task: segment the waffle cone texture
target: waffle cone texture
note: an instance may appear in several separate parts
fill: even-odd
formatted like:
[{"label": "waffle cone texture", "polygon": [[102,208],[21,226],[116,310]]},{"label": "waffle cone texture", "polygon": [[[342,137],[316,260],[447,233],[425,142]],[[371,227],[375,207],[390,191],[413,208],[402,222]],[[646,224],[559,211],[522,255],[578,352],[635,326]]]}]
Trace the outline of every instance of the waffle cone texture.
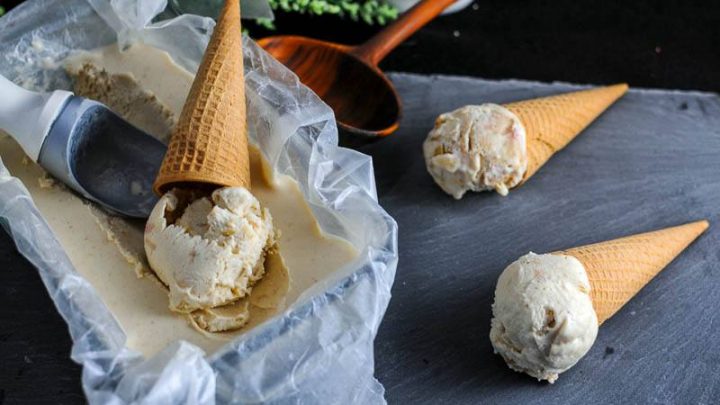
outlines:
[{"label": "waffle cone texture", "polygon": [[515,114],[520,120],[526,131],[527,156],[528,162],[523,182],[533,175],[558,151],[564,147],[611,105],[626,92],[628,88],[627,84],[616,85],[527,100],[507,104],[503,105]]},{"label": "waffle cone texture", "polygon": [[245,102],[242,43],[239,0],[226,0],[178,121],[172,133],[168,148],[154,185],[154,191],[160,195],[175,187],[196,188],[213,188],[231,186],[242,186],[250,189],[250,177]]},{"label": "waffle cone texture", "polygon": [[600,325],[611,317],[664,268],[671,262],[688,246],[709,227],[708,221],[698,221],[683,225],[565,250],[557,253],[575,257],[582,263],[588,275],[591,286],[591,299]]}]

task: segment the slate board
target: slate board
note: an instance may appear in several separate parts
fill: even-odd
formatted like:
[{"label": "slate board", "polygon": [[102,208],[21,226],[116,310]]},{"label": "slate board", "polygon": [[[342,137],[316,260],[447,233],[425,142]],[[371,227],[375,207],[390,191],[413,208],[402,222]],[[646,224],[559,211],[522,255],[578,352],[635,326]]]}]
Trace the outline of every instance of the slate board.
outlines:
[{"label": "slate board", "polygon": [[[577,86],[516,81],[487,81],[465,78],[391,74],[406,106],[400,130],[389,138],[357,149],[373,156],[381,205],[400,223],[400,260],[392,299],[376,341],[376,376],[385,386],[389,403],[720,403],[720,259],[720,97],[708,93],[632,90],[546,165],[527,184],[502,197],[494,193],[469,194],[459,202],[444,194],[426,172],[420,146],[438,114],[467,104],[510,101],[574,90]],[[594,346],[584,359],[552,385],[509,370],[499,356],[494,355],[488,338],[494,289],[498,275],[508,264],[529,251],[546,252],[679,224],[702,218],[711,220],[710,229],[601,328]]]}]

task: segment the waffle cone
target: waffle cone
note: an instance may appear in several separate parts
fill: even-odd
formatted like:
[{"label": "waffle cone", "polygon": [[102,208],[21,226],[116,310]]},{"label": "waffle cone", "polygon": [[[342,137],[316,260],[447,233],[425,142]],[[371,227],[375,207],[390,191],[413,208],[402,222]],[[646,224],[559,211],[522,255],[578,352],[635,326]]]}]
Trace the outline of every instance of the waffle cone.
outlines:
[{"label": "waffle cone", "polygon": [[627,84],[618,84],[605,87],[510,103],[504,106],[517,115],[524,126],[526,131],[528,164],[523,182],[536,173],[550,158],[553,154],[563,148],[604,111],[628,90]]},{"label": "waffle cone", "polygon": [[209,188],[236,186],[250,187],[250,177],[246,120],[242,46],[239,0],[226,0],[181,114],[178,123],[172,133],[167,152],[154,185],[155,193],[162,194],[174,187]]},{"label": "waffle cone", "polygon": [[709,227],[708,222],[703,220],[678,226],[569,249],[558,253],[573,256],[581,262],[587,271],[591,286],[591,298],[600,325],[612,316],[691,243]]}]

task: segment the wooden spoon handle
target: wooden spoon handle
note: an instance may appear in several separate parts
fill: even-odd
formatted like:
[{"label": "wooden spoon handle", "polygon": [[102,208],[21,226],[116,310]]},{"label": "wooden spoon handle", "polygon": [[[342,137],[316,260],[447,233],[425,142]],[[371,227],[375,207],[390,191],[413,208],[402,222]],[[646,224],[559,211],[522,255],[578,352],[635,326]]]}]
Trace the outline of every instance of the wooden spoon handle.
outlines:
[{"label": "wooden spoon handle", "polygon": [[406,12],[396,21],[380,32],[364,44],[356,47],[353,53],[357,56],[373,66],[377,66],[380,61],[397,46],[441,13],[446,8],[457,0],[422,0],[412,8]]}]

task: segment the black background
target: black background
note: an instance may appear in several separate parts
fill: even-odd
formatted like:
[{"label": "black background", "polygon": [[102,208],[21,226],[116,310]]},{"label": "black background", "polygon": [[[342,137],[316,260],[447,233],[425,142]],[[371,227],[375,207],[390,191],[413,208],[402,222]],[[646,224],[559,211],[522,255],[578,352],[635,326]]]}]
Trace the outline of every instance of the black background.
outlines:
[{"label": "black background", "polygon": [[[720,3],[712,1],[676,1],[670,0],[606,1],[548,0],[544,1],[482,0],[460,13],[437,19],[402,45],[383,62],[381,68],[390,71],[454,74],[498,79],[508,78],[600,84],[625,81],[634,86],[720,91]],[[11,240],[4,232],[0,232],[0,403],[80,403],[84,401],[79,383],[81,369],[69,359],[71,342],[64,321],[58,316],[34,268],[18,255]],[[349,43],[359,43],[370,37],[378,28],[350,22],[340,22],[328,17],[314,18],[278,15],[276,34],[292,33]],[[257,37],[266,35],[264,30],[251,26],[251,33]],[[19,1],[0,1],[7,10]],[[389,311],[400,310],[391,303]]]}]

